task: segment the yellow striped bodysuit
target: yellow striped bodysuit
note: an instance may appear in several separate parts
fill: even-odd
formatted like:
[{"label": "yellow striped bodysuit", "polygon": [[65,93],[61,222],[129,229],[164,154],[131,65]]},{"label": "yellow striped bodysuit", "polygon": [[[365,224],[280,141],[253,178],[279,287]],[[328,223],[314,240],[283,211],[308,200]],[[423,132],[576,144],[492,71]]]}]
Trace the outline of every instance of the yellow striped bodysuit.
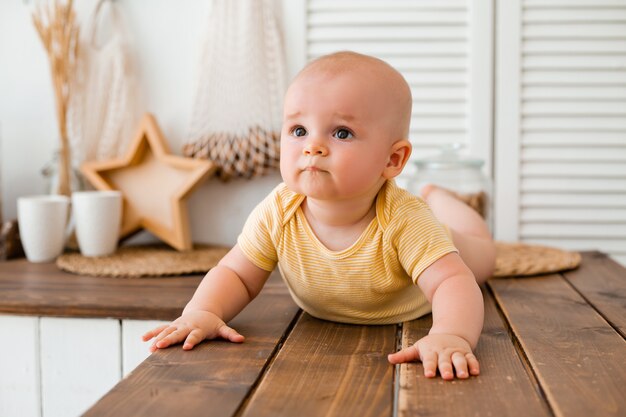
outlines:
[{"label": "yellow striped bodysuit", "polygon": [[272,271],[277,264],[294,300],[303,310],[318,318],[340,322],[360,324],[391,324],[413,319],[430,312],[430,304],[416,283],[421,273],[436,260],[448,253],[456,251],[444,226],[439,223],[423,200],[396,186],[393,181],[387,181],[378,194],[376,201],[376,216],[353,245],[342,251],[331,251],[318,240],[308,223],[300,206],[306,197],[292,192],[283,184],[278,185],[251,213],[238,240],[238,245],[251,262],[264,270]]}]

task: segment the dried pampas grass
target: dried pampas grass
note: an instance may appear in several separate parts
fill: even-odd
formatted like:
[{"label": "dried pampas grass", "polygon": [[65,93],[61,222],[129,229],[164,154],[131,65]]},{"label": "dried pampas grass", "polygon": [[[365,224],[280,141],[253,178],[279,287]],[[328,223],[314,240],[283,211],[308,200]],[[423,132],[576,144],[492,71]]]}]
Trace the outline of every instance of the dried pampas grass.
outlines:
[{"label": "dried pampas grass", "polygon": [[50,64],[50,68],[56,104],[57,116],[60,134],[59,183],[57,193],[70,196],[71,192],[70,175],[70,150],[67,131],[67,110],[71,95],[71,88],[73,77],[75,73],[78,50],[79,28],[72,5],[74,1],[68,0],[65,4],[58,0],[53,0],[37,7],[32,14],[32,20],[47,53]]}]

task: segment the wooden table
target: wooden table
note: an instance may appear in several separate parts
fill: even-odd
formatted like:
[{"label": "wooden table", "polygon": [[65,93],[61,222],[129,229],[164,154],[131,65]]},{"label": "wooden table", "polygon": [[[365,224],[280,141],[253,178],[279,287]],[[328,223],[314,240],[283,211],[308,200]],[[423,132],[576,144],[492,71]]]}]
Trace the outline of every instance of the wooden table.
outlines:
[{"label": "wooden table", "polygon": [[202,275],[192,275],[180,277],[163,277],[132,279],[85,276],[67,273],[60,270],[52,263],[30,263],[25,258],[6,262],[0,262],[0,314],[8,314],[65,317],[161,320],[173,320],[179,315],[202,279]]},{"label": "wooden table", "polygon": [[416,340],[427,332],[431,323],[430,316],[398,326],[369,326],[347,325],[318,320],[302,312],[294,305],[282,283],[274,281],[230,324],[247,337],[245,344],[233,344],[222,341],[205,342],[189,352],[177,347],[159,351],[152,355],[91,408],[86,416],[403,416],[589,416],[626,416],[626,270],[601,253],[584,253],[582,266],[574,271],[531,278],[491,280],[483,290],[486,308],[485,326],[476,353],[481,363],[481,375],[467,380],[444,381],[424,378],[421,363],[412,363],[395,367],[387,363],[387,354]]}]

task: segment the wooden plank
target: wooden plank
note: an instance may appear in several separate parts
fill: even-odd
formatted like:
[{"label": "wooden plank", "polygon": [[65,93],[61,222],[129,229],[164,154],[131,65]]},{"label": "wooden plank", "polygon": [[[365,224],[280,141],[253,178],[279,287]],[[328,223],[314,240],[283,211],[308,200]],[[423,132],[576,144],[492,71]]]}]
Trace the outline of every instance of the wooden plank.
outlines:
[{"label": "wooden plank", "polygon": [[558,274],[533,278],[492,280],[488,283],[520,344],[556,416],[626,416],[626,375],[623,371],[626,367],[626,346],[622,337]]},{"label": "wooden plank", "polygon": [[121,349],[119,320],[104,319],[44,318],[40,320],[42,413],[46,417],[76,416],[83,412],[121,379]]},{"label": "wooden plank", "polygon": [[264,415],[276,417],[283,416],[342,416],[392,416],[393,368],[387,361],[387,354],[394,351],[396,343],[396,326],[358,326],[319,320],[305,313],[300,318],[243,412],[242,417]]},{"label": "wooden plank", "polygon": [[0,316],[0,332],[3,336],[3,342],[0,346],[0,416],[41,417],[39,344],[39,318],[33,317]]},{"label": "wooden plank", "polygon": [[587,252],[582,254],[583,258],[580,267],[576,270],[564,272],[564,276],[575,288],[623,337],[626,337],[626,269],[606,255],[599,252]]},{"label": "wooden plank", "polygon": [[184,352],[179,346],[157,351],[133,371],[87,412],[85,416],[197,416],[231,416],[235,414],[262,372],[298,311],[284,286],[267,285],[259,296],[230,324],[247,338],[242,345],[217,340],[202,343],[192,350]]},{"label": "wooden plank", "polygon": [[[428,416],[519,416],[522,409],[525,416],[551,416],[550,411],[544,399],[540,396],[534,380],[528,373],[518,355],[493,299],[489,292],[483,291],[485,303],[485,322],[482,334],[475,353],[480,362],[481,372],[479,376],[464,380],[444,381],[438,376],[434,379],[424,377],[421,362],[400,365],[398,399],[398,416],[405,417],[421,415]],[[404,323],[402,331],[402,347],[410,346],[428,333],[432,324],[432,315],[420,319]]]},{"label": "wooden plank", "polygon": [[133,279],[81,276],[60,271],[54,263],[35,264],[22,259],[0,263],[0,313],[27,315],[70,317],[105,317],[157,320],[171,320],[177,317],[193,294],[201,279],[201,275]]}]

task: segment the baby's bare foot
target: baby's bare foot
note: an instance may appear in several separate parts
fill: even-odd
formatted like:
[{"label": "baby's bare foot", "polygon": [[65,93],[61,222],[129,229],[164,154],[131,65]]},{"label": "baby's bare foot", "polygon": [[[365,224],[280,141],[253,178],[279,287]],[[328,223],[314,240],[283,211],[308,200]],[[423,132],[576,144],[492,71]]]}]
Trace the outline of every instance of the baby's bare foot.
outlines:
[{"label": "baby's bare foot", "polygon": [[429,183],[423,186],[420,190],[420,192],[422,199],[428,202],[430,198],[431,198],[433,194],[444,194],[460,200],[459,195],[445,188]]},{"label": "baby's bare foot", "polygon": [[420,194],[423,200],[427,201],[430,194],[436,187],[435,185],[431,184],[427,184],[423,186],[422,186],[420,190]]},{"label": "baby's bare foot", "polygon": [[430,205],[435,201],[450,201],[446,198],[452,198],[461,202],[475,210],[481,217],[485,218],[486,214],[487,194],[482,191],[472,194],[460,194],[451,190],[432,184],[427,184],[422,187],[420,191],[422,199]]}]

